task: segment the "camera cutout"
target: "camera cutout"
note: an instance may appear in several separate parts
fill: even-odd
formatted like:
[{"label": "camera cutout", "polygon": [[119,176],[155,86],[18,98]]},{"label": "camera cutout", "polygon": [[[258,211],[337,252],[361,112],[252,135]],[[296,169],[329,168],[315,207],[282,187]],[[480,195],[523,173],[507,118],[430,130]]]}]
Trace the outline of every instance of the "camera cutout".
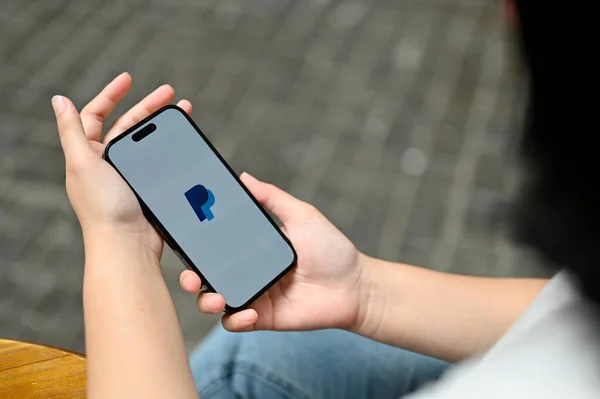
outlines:
[{"label": "camera cutout", "polygon": [[149,135],[156,130],[156,126],[154,123],[150,123],[132,135],[132,138],[134,142],[138,142],[140,141]]}]

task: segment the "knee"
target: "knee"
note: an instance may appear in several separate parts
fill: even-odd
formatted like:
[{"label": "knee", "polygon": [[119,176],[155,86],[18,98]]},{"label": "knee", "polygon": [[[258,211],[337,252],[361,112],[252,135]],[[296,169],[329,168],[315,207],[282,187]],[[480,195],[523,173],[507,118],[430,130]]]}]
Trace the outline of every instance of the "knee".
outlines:
[{"label": "knee", "polygon": [[[242,398],[246,399],[263,398],[307,399],[311,397],[286,378],[285,374],[276,373],[256,362],[251,363],[240,361],[227,364],[214,364],[216,373],[208,375],[203,375],[194,370],[194,379],[199,397],[203,399],[237,399]],[[207,363],[208,368],[212,365]]]},{"label": "knee", "polygon": [[[193,376],[199,396],[203,399],[210,398],[216,399],[241,398],[310,398],[302,390],[292,382],[293,378],[286,374],[290,370],[278,365],[273,366],[279,356],[273,350],[271,337],[265,336],[272,333],[260,332],[246,334],[228,333],[219,326],[208,336],[201,346],[192,353],[190,360]],[[286,356],[284,364],[291,360]]]}]

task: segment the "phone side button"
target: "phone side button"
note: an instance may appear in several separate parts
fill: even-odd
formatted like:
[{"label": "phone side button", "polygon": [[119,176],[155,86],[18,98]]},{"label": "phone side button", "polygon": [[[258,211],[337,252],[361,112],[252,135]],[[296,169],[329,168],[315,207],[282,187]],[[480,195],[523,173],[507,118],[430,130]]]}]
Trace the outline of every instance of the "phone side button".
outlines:
[{"label": "phone side button", "polygon": [[165,243],[168,245],[171,250],[173,250],[173,252],[176,252],[175,246],[176,247],[172,242],[172,241],[166,238],[164,238]]}]

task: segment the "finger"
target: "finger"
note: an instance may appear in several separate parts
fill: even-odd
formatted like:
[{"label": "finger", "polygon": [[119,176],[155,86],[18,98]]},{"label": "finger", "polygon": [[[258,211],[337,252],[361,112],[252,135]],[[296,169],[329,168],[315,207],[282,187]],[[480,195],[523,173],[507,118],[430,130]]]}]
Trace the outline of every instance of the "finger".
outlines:
[{"label": "finger", "polygon": [[102,158],[104,151],[104,150],[106,146],[104,144],[97,141],[90,141],[88,142],[94,153],[101,158]]},{"label": "finger", "polygon": [[115,137],[130,127],[134,125],[155,111],[170,103],[173,99],[175,94],[173,88],[169,85],[162,85],[142,100],[117,120],[113,126],[107,133],[103,141],[105,143],[107,143]]},{"label": "finger", "polygon": [[54,96],[52,99],[52,104],[56,117],[60,140],[67,163],[78,161],[92,153],[92,151],[84,132],[80,116],[77,110],[71,101],[65,97],[61,96]]},{"label": "finger", "polygon": [[109,115],[117,104],[125,95],[131,87],[132,83],[132,77],[126,72],[118,76],[111,82],[91,101],[85,106],[81,112],[81,118],[85,133],[89,140],[98,141],[101,135],[103,122],[105,118]]},{"label": "finger", "polygon": [[219,294],[215,293],[201,293],[197,299],[197,305],[199,309],[202,313],[213,314],[220,313],[225,310],[225,300],[223,296]]},{"label": "finger", "polygon": [[200,291],[202,284],[200,277],[197,274],[190,270],[186,270],[181,273],[180,278],[180,285],[182,289],[186,292],[193,294],[197,293]]},{"label": "finger", "polygon": [[191,115],[193,108],[193,107],[190,101],[183,99],[184,100],[180,100],[177,104],[178,107],[182,109],[189,115]]},{"label": "finger", "polygon": [[224,315],[222,318],[222,323],[224,328],[229,331],[234,332],[246,332],[255,330],[255,325],[258,318],[257,312],[253,309],[247,309],[236,313]]},{"label": "finger", "polygon": [[303,211],[308,208],[308,204],[301,201],[286,192],[271,184],[265,183],[260,181],[249,174],[245,172],[240,177],[242,181],[259,203],[276,216],[284,223],[290,220],[292,217],[301,215]]}]

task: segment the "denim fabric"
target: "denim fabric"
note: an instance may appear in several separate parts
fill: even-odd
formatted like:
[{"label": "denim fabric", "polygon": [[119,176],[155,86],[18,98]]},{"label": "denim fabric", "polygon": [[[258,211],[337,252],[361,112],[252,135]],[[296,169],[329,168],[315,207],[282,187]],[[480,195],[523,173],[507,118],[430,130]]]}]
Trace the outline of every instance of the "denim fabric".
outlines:
[{"label": "denim fabric", "polygon": [[259,398],[263,399],[278,398],[294,399],[337,398],[399,398],[414,391],[426,383],[436,380],[449,367],[449,363],[372,341],[360,336],[341,330],[326,330],[306,332],[274,332],[228,333],[219,325],[191,355],[191,365],[199,395],[203,399]]}]

